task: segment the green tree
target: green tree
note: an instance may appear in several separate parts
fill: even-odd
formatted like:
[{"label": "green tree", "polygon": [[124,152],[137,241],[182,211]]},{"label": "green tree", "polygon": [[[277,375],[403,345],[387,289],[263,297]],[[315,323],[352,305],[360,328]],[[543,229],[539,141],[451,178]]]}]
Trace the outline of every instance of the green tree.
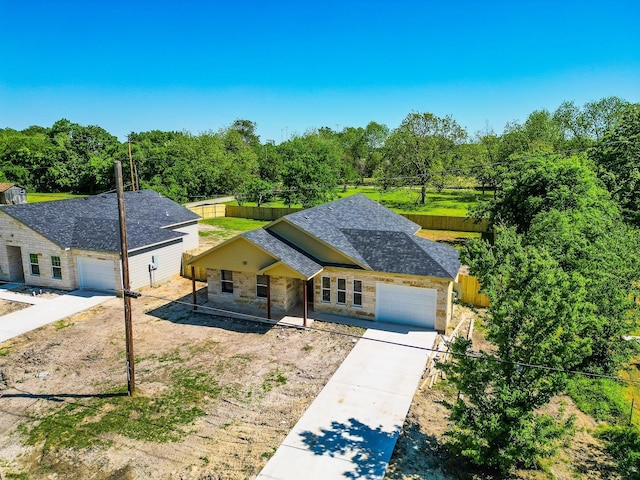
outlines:
[{"label": "green tree", "polygon": [[553,117],[562,130],[564,138],[569,142],[572,147],[583,147],[592,145],[596,141],[601,140],[618,122],[629,103],[617,97],[613,96],[603,98],[597,101],[587,103],[581,108],[577,107],[573,101],[565,101],[554,112]]},{"label": "green tree", "polygon": [[[590,339],[581,337],[581,326],[592,314],[592,306],[587,302],[584,282],[580,275],[564,272],[545,249],[523,244],[521,236],[512,229],[500,231],[494,246],[478,241],[471,244],[465,258],[472,273],[480,278],[483,292],[489,296],[491,305],[485,318],[488,339],[496,346],[489,351],[473,352],[471,341],[459,339],[453,342],[453,362],[442,365],[449,379],[462,394],[451,409],[452,428],[447,434],[447,446],[454,453],[465,457],[475,464],[497,469],[504,473],[515,467],[535,467],[540,456],[548,455],[553,451],[554,441],[562,437],[571,423],[570,419],[561,423],[536,411],[566,386],[567,376],[561,371],[575,368],[590,351]],[[540,365],[548,368],[533,368],[531,364]]]},{"label": "green tree", "polygon": [[625,219],[630,223],[640,226],[640,104],[631,104],[626,107],[620,115],[615,126],[607,131],[592,151],[591,156],[598,166],[600,176],[616,201],[621,205]]},{"label": "green tree", "polygon": [[287,204],[299,203],[304,207],[308,207],[323,203],[332,198],[339,179],[340,171],[339,166],[342,154],[340,149],[336,142],[332,139],[312,133],[300,137],[296,136],[290,140],[279,145],[279,152],[283,161],[282,183],[283,189],[282,197]]},{"label": "green tree", "polygon": [[639,231],[623,223],[618,209],[613,200],[599,205],[561,211],[553,209],[537,216],[532,223],[526,238],[527,243],[546,249],[564,272],[577,272],[584,280],[587,294],[586,299],[593,307],[593,314],[583,322],[581,337],[591,339],[591,353],[579,364],[580,369],[597,373],[615,375],[621,366],[638,352],[637,342],[628,342],[623,338],[636,332],[640,323],[640,311],[633,298],[640,298],[639,280],[640,276],[640,236]]},{"label": "green tree", "polygon": [[274,192],[275,188],[274,185],[258,177],[253,177],[243,184],[243,191],[236,195],[237,200],[239,205],[242,205],[245,201],[250,202],[255,202],[259,208],[264,203],[271,201],[274,196]]},{"label": "green tree", "polygon": [[581,157],[543,156],[513,163],[502,169],[500,177],[500,187],[494,199],[480,204],[471,214],[477,217],[488,217],[492,225],[514,226],[519,233],[526,233],[535,217],[539,214],[553,209],[559,210],[578,209],[585,207],[599,207],[603,209],[616,208],[611,204],[609,195],[586,160]]},{"label": "green tree", "polygon": [[430,113],[414,113],[409,114],[402,122],[400,126],[391,133],[385,142],[384,151],[384,156],[388,163],[387,175],[393,177],[400,177],[405,185],[408,180],[412,180],[421,187],[420,203],[424,205],[426,201],[426,187],[445,170],[450,167],[459,146],[467,137],[465,130],[461,127],[449,116],[440,118]]}]

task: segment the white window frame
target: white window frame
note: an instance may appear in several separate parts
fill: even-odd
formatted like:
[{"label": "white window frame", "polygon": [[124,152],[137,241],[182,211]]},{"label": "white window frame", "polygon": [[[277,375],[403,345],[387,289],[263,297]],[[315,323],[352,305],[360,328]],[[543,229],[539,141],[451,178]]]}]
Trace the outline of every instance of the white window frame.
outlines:
[{"label": "white window frame", "polygon": [[58,280],[62,280],[62,275],[61,258],[58,256],[51,256],[52,274],[52,278]]},{"label": "white window frame", "polygon": [[[221,270],[220,274],[221,284],[220,282],[221,288],[221,294],[228,294],[233,295],[234,291],[233,280],[233,272],[229,270]],[[225,272],[228,272],[230,275],[230,279],[225,278]],[[225,292],[225,285],[227,289]],[[228,289],[230,284],[230,290]]]},{"label": "white window frame", "polygon": [[[321,301],[325,303],[331,303],[331,278],[329,277],[322,277],[321,282]],[[325,286],[325,284],[325,279],[329,285]],[[325,293],[328,298],[326,300],[325,297]]]},{"label": "white window frame", "polygon": [[41,275],[38,254],[30,253],[29,254],[30,272],[31,276],[37,276],[39,277]]},{"label": "white window frame", "polygon": [[[346,305],[347,293],[347,287],[346,278],[337,278],[336,285],[336,303],[340,305]],[[343,284],[343,288],[339,288],[341,283]],[[342,301],[340,300],[342,295]]]},{"label": "white window frame", "polygon": [[[353,282],[353,297],[352,306],[354,307],[361,308],[362,306],[362,302],[363,298],[362,293],[362,287],[363,285],[361,280],[358,280],[354,279]],[[356,284],[359,284],[359,288],[356,288]],[[357,296],[359,296],[359,301],[356,300]]]}]

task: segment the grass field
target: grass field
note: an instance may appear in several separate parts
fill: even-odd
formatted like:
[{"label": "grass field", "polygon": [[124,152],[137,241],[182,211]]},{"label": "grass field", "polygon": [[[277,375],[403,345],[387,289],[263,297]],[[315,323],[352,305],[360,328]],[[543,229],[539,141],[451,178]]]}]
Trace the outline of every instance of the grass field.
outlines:
[{"label": "grass field", "polygon": [[62,200],[73,198],[86,197],[83,195],[78,195],[66,193],[27,193],[27,203],[33,203],[44,202]]},{"label": "grass field", "polygon": [[[426,205],[419,205],[420,190],[416,188],[397,188],[384,191],[373,186],[361,186],[359,187],[348,187],[345,192],[340,189],[337,193],[337,198],[343,198],[360,193],[399,213],[421,213],[433,215],[458,216],[466,216],[470,208],[474,206],[482,196],[481,191],[471,190],[444,190],[440,192],[434,191],[427,192]],[[288,207],[283,202],[271,202],[263,205],[267,207]],[[245,202],[244,205],[255,207],[255,203]],[[228,203],[232,205],[237,205],[236,201]]]}]

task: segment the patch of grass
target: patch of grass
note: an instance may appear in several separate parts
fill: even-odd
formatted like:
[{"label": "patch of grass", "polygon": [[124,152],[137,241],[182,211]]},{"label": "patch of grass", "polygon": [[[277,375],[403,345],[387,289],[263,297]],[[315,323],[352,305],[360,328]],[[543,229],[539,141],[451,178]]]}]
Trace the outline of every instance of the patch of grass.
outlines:
[{"label": "patch of grass", "polygon": [[7,356],[8,356],[13,352],[14,348],[13,346],[9,346],[5,347],[0,347],[0,357]]},{"label": "patch of grass", "polygon": [[212,352],[213,351],[217,351],[220,345],[220,342],[211,340],[207,340],[196,344],[191,344],[187,345],[188,350],[192,355],[196,355],[204,353]]},{"label": "patch of grass", "polygon": [[307,352],[313,349],[313,345],[307,344],[302,347],[303,352],[304,351]]},{"label": "patch of grass", "polygon": [[87,195],[79,195],[67,193],[27,193],[27,203],[33,203],[44,202],[62,200],[73,198],[83,198]]},{"label": "patch of grass", "polygon": [[4,477],[8,480],[27,480],[30,478],[29,477],[28,473],[24,472],[20,473],[10,472],[6,472],[4,473]]},{"label": "patch of grass", "polygon": [[591,378],[582,376],[573,376],[569,381],[566,393],[572,398],[578,408],[583,412],[598,420],[603,420],[614,424],[627,419],[630,409],[630,404],[625,398],[625,388],[621,383],[608,379]]},{"label": "patch of grass", "polygon": [[107,438],[113,434],[119,434],[133,439],[163,443],[178,440],[187,433],[181,427],[191,424],[196,418],[205,414],[202,407],[211,400],[220,396],[221,389],[216,380],[205,373],[180,368],[173,371],[169,381],[170,387],[157,398],[138,396],[126,397],[123,389],[115,392],[124,394],[119,396],[69,403],[58,411],[34,418],[39,422],[28,431],[22,430],[27,436],[26,442],[32,445],[44,443],[43,450],[48,451],[64,448],[78,449],[111,445],[112,441]]},{"label": "patch of grass", "polygon": [[[420,198],[420,188],[391,188],[384,190],[374,186],[360,186],[358,187],[347,187],[346,192],[340,189],[336,192],[337,198],[343,198],[360,193],[399,213],[420,213],[434,215],[457,216],[466,216],[471,207],[475,205],[482,197],[482,192],[475,190],[444,190],[440,192],[431,190],[427,192],[425,205],[419,204]],[[287,207],[289,205],[276,201],[264,205],[270,207]],[[247,202],[243,205],[255,206],[255,203]],[[237,205],[237,202],[227,202],[231,205]],[[291,205],[296,208],[301,205]]]},{"label": "patch of grass", "polygon": [[175,348],[175,349],[163,354],[158,357],[158,361],[161,363],[172,362],[176,363],[178,362],[182,362],[185,360],[181,357],[179,348]]},{"label": "patch of grass", "polygon": [[283,385],[287,383],[287,379],[283,372],[278,368],[276,368],[267,374],[262,384],[262,388],[264,393],[271,391],[274,387]]},{"label": "patch of grass", "polygon": [[[204,220],[200,222],[208,225],[215,226],[224,231],[243,232],[260,228],[269,223],[266,221],[232,217],[221,217],[217,218],[213,218]],[[207,232],[202,232],[206,234]]]},{"label": "patch of grass", "polygon": [[55,330],[58,331],[63,329],[74,325],[74,323],[72,322],[65,322],[64,319],[63,319],[56,321],[54,324]]}]

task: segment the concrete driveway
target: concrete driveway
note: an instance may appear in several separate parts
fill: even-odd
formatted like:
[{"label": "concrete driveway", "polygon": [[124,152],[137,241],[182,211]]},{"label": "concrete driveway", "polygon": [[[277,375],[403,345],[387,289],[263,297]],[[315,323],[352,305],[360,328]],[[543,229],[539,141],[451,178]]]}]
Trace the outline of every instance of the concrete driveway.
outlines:
[{"label": "concrete driveway", "polygon": [[376,323],[376,329],[368,329],[296,425],[258,476],[257,480],[290,480],[373,479],[383,479],[396,442],[409,409],[415,392],[425,368],[430,352],[416,347],[432,348],[437,335],[434,331],[420,330],[413,327]]},{"label": "concrete driveway", "polygon": [[116,296],[112,294],[98,292],[79,290],[51,299],[46,299],[39,297],[34,297],[24,294],[10,292],[6,288],[0,289],[0,299],[32,304],[32,306],[0,317],[0,343],[27,332],[85,310]]}]

